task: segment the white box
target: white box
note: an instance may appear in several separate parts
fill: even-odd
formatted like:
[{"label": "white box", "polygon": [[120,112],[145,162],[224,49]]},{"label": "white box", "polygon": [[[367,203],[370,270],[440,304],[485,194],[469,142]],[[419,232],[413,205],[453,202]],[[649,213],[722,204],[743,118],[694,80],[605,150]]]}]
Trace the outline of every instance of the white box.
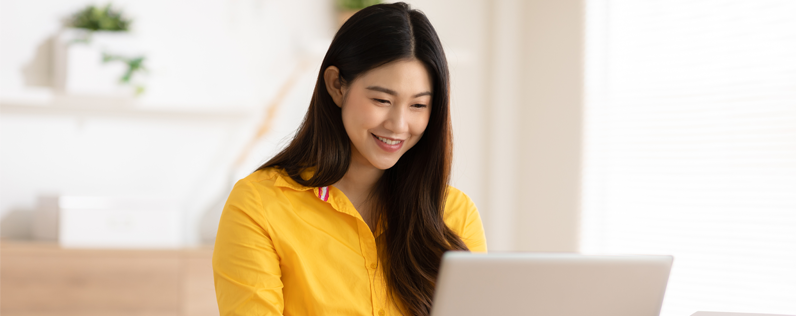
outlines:
[{"label": "white box", "polygon": [[59,223],[58,238],[61,246],[67,248],[179,248],[184,246],[184,218],[183,213],[174,201],[150,198],[116,197],[96,197],[62,196],[58,200],[59,212]]},{"label": "white box", "polygon": [[[55,38],[53,44],[54,67],[53,72],[53,83],[56,91],[65,95],[98,96],[121,98],[132,98],[135,94],[135,88],[130,84],[120,84],[120,79],[129,67],[124,63],[119,61],[103,62],[103,53],[132,57],[142,56],[144,53],[134,36],[127,32],[96,31],[92,32],[82,29],[68,28],[61,31]],[[80,41],[91,38],[88,43]],[[133,76],[133,80],[141,74],[137,74]]]}]

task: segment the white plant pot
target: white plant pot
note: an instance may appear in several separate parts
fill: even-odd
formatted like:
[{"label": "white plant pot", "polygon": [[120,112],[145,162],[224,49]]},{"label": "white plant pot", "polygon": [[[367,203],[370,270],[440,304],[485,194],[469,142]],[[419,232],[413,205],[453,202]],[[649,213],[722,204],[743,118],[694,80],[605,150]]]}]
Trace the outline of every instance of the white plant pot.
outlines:
[{"label": "white plant pot", "polygon": [[[120,84],[120,79],[128,69],[127,63],[119,61],[103,62],[103,53],[118,55],[129,57],[144,55],[135,38],[131,33],[102,31],[92,32],[82,29],[67,28],[63,30],[57,35],[53,46],[54,66],[54,87],[57,92],[66,95],[90,96],[132,98],[135,94],[135,89],[132,84]],[[79,41],[91,37],[88,43]]]}]

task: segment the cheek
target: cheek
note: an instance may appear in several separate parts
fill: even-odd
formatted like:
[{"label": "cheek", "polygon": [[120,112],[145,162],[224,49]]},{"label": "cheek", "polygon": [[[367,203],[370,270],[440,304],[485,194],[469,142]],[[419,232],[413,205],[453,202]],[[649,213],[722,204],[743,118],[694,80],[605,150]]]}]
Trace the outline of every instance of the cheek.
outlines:
[{"label": "cheek", "polygon": [[371,105],[359,100],[349,100],[343,108],[342,112],[344,125],[350,136],[352,136],[351,133],[365,133],[364,130],[369,129],[378,125],[378,118]]},{"label": "cheek", "polygon": [[410,126],[410,130],[411,134],[418,136],[421,136],[425,131],[427,127],[429,119],[429,115],[427,114],[425,115],[418,116],[417,120],[413,122]]}]

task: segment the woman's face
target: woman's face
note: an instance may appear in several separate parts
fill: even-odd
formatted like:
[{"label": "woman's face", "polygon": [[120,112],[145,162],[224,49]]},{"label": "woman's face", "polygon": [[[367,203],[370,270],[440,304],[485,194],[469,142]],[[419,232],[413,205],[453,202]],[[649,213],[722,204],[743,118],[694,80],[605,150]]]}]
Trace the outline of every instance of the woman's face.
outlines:
[{"label": "woman's face", "polygon": [[404,153],[414,146],[422,136],[429,121],[431,110],[431,80],[428,72],[421,62],[413,59],[395,61],[369,71],[361,75],[347,85],[340,87],[342,95],[342,117],[345,128],[352,144],[352,163],[368,164],[378,169],[384,170],[392,167]]}]

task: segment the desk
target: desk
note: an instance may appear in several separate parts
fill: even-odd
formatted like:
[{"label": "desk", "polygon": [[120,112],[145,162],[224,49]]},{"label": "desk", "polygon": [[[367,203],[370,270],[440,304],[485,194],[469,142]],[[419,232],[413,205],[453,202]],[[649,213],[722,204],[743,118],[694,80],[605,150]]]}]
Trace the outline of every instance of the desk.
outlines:
[{"label": "desk", "polygon": [[0,314],[7,316],[48,316],[52,315],[117,316],[148,315],[159,316],[218,315],[213,282],[211,259],[212,251],[211,247],[176,250],[121,250],[63,249],[51,243],[0,241]]}]

